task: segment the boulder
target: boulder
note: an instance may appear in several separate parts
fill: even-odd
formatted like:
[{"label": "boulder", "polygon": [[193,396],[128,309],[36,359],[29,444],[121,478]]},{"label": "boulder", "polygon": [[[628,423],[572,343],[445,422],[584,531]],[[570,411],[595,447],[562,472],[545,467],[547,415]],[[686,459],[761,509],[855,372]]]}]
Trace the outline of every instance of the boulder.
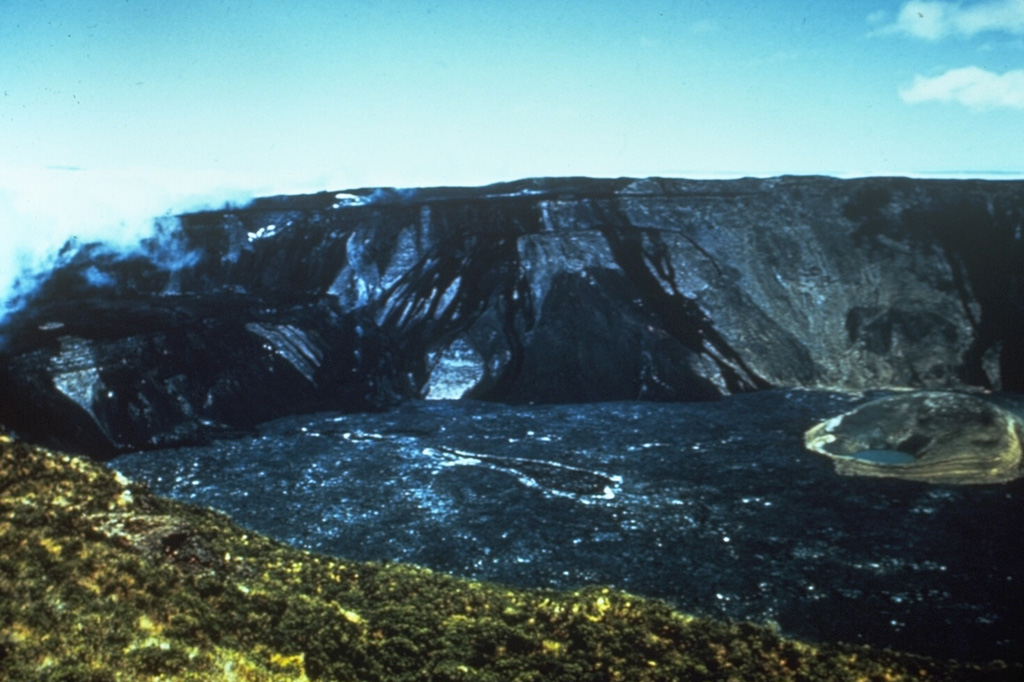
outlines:
[{"label": "boulder", "polygon": [[829,456],[838,474],[908,479],[939,484],[983,484],[1007,482],[1022,476],[1022,441],[1024,437],[1024,420],[982,398],[951,392],[916,392],[874,400],[819,424],[806,431],[805,442],[808,449]]}]

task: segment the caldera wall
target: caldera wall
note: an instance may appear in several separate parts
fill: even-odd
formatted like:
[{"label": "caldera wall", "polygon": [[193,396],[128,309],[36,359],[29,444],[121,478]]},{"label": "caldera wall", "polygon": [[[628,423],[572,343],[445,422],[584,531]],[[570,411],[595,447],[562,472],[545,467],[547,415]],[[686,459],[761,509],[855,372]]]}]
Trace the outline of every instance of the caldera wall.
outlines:
[{"label": "caldera wall", "polygon": [[161,223],[157,234],[130,254],[93,244],[67,254],[2,326],[0,422],[37,441],[105,457],[121,451],[198,441],[292,412],[379,409],[407,397],[470,397],[494,401],[698,400],[771,386],[1024,389],[1024,241],[1024,182],[785,177],[737,181],[539,179],[479,188],[359,191],[261,199],[246,207],[186,215]]}]

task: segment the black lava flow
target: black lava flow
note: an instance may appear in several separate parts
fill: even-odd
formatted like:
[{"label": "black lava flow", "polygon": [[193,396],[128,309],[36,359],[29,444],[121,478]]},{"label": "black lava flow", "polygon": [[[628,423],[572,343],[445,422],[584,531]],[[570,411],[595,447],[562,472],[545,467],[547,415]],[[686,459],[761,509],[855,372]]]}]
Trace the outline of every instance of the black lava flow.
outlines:
[{"label": "black lava flow", "polygon": [[811,640],[862,643],[960,660],[1017,659],[1024,631],[1021,620],[1024,549],[1019,541],[1024,483],[974,486],[940,486],[914,482],[837,476],[828,460],[803,449],[803,430],[866,399],[828,392],[768,390],[705,403],[594,403],[583,405],[511,406],[469,401],[419,401],[377,414],[324,413],[285,418],[263,425],[258,434],[205,446],[128,454],[113,460],[110,465],[160,493],[223,510],[244,525],[299,547],[352,559],[410,562],[453,574],[522,586],[568,588],[596,582],[665,600],[688,612],[777,624],[783,633]]}]

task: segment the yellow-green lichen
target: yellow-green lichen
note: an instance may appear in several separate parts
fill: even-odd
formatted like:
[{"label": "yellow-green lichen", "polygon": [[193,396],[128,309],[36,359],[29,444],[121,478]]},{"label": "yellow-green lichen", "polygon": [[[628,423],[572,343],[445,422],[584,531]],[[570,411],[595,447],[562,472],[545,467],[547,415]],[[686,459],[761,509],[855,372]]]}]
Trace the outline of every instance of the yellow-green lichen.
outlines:
[{"label": "yellow-green lichen", "polygon": [[886,651],[840,645],[814,645],[786,639],[766,626],[715,621],[675,612],[666,604],[598,586],[574,591],[518,590],[446,576],[413,566],[344,561],[297,551],[238,527],[223,515],[160,498],[91,462],[0,439],[0,680],[37,681],[236,680],[246,682],[313,680],[406,681],[418,680],[539,681],[733,679],[738,680],[1013,680],[1021,674],[1020,666],[959,664]]}]

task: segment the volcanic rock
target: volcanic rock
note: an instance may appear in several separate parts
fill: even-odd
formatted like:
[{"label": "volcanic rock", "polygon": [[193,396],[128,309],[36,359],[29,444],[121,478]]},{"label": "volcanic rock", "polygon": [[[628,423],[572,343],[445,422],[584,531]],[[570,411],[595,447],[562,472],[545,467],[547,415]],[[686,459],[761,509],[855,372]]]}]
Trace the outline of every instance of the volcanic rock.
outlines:
[{"label": "volcanic rock", "polygon": [[1022,441],[1024,437],[1024,420],[980,398],[950,392],[921,392],[893,396],[870,402],[812,427],[805,435],[806,447],[831,458],[838,474],[899,478],[945,484],[975,484],[998,483],[1013,480],[1024,474],[1022,463]]},{"label": "volcanic rock", "polygon": [[19,443],[0,433],[0,681],[39,682],[50,680],[136,681],[158,679],[279,681],[283,680],[541,679],[566,682],[584,679],[660,680],[701,678],[774,679],[1016,680],[1022,671],[1019,663],[961,663],[843,644],[811,644],[783,637],[768,627],[721,621],[675,612],[664,603],[597,586],[571,591],[525,590],[455,578],[404,565],[344,561],[292,549],[236,525],[221,514],[160,498],[102,466]]},{"label": "volcanic rock", "polygon": [[381,189],[259,199],[244,207],[188,214],[160,221],[155,236],[126,254],[95,243],[67,251],[2,325],[0,422],[33,440],[105,457],[124,451],[198,441],[272,417],[314,410],[367,410],[407,397],[463,397],[506,402],[577,402],[626,399],[701,400],[774,386],[1024,390],[1024,182],[784,177],[728,181],[540,179],[475,188]]}]

